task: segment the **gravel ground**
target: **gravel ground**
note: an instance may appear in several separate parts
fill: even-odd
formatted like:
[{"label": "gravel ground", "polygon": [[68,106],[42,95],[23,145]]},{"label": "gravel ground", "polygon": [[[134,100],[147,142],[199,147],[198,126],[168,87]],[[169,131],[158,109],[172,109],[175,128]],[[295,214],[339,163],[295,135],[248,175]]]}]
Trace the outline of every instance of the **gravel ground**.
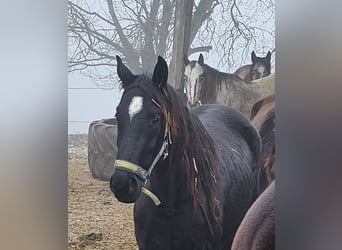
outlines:
[{"label": "gravel ground", "polygon": [[87,161],[87,135],[69,135],[68,140],[68,249],[111,249],[118,250],[122,249],[129,250],[138,249],[135,239],[134,233],[133,210],[133,205],[118,202],[110,190],[108,182],[99,181],[93,178],[90,172]]}]

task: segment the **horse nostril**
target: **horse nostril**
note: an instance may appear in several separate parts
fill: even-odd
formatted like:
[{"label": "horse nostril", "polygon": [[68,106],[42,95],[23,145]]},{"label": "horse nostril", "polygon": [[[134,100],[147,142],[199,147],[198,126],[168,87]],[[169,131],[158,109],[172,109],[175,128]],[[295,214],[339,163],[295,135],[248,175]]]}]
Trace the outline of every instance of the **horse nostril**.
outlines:
[{"label": "horse nostril", "polygon": [[136,192],[138,184],[136,179],[133,177],[132,176],[129,180],[129,192],[130,194],[134,194]]}]

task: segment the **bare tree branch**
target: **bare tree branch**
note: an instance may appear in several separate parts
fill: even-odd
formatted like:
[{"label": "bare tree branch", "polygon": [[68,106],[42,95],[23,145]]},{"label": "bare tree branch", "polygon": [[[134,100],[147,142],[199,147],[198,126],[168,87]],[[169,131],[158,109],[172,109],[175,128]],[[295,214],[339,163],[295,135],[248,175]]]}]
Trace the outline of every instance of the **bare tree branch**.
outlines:
[{"label": "bare tree branch", "polygon": [[202,47],[191,48],[189,52],[189,55],[200,52],[210,52],[208,51],[212,50],[212,46],[200,46]]},{"label": "bare tree branch", "polygon": [[[99,85],[113,85],[117,80],[116,72],[112,69],[116,65],[115,55],[119,54],[133,72],[137,74],[153,68],[157,55],[161,55],[169,61],[172,56],[172,52],[175,17],[174,13],[176,0],[146,0],[138,1],[116,0],[68,0],[68,9],[69,56],[68,60],[69,72],[79,71],[84,75],[91,78],[93,82]],[[189,55],[200,52],[208,52],[207,57],[211,58],[216,64],[210,64],[226,71],[231,72],[237,67],[244,63],[249,64],[251,49],[260,54],[266,54],[268,50],[272,50],[272,56],[275,50],[274,41],[275,37],[274,18],[274,0],[195,0],[191,27]]]},{"label": "bare tree branch", "polygon": [[110,14],[117,32],[120,38],[120,42],[121,42],[126,52],[126,59],[127,63],[131,66],[131,68],[137,69],[141,68],[139,67],[141,66],[136,64],[140,61],[134,49],[123,32],[119,21],[115,13],[112,0],[107,0],[108,8]]},{"label": "bare tree branch", "polygon": [[212,4],[216,1],[214,0],[201,0],[197,6],[197,7],[193,15],[192,21],[191,24],[190,43],[191,44],[195,37],[198,31],[202,25],[205,20],[211,15],[215,6],[214,5],[212,9]]}]

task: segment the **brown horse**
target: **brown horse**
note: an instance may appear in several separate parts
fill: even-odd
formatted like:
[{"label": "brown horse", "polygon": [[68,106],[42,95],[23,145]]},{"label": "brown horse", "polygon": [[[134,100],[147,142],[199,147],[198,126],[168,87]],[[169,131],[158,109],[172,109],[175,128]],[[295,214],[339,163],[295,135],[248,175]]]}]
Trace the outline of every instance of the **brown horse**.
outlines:
[{"label": "brown horse", "polygon": [[269,184],[274,180],[275,176],[275,168],[274,164],[275,160],[275,134],[274,136],[275,128],[275,95],[273,94],[260,99],[253,106],[251,112],[251,118],[252,122],[257,129],[260,135],[262,143],[262,150],[260,159],[259,182],[259,193],[266,189]]},{"label": "brown horse", "polygon": [[232,246],[231,250],[270,250],[275,249],[275,181],[273,181],[268,187],[258,198],[249,209],[241,223],[235,235]]}]

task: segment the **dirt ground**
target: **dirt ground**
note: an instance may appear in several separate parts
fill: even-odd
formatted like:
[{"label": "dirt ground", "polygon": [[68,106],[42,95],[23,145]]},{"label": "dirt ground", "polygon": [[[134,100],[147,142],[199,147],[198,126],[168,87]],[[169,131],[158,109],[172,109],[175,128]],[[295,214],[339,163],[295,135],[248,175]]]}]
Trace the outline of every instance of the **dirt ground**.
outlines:
[{"label": "dirt ground", "polygon": [[122,249],[129,250],[138,249],[134,235],[133,204],[125,204],[118,202],[110,190],[108,182],[99,181],[93,178],[90,172],[87,161],[87,135],[70,135],[68,138],[68,235],[68,249],[101,249],[105,250],[109,249],[118,250]]}]

